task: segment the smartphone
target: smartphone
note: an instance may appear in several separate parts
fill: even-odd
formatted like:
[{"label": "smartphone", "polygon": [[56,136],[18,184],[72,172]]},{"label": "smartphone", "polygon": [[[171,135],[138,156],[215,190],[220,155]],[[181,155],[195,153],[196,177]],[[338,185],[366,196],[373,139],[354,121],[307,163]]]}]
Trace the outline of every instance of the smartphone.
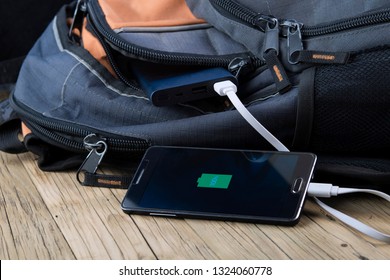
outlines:
[{"label": "smartphone", "polygon": [[227,70],[223,68],[204,68],[156,64],[143,61],[133,61],[130,66],[132,72],[141,87],[155,106],[166,106],[219,96],[213,89],[214,83],[226,80],[230,80],[237,85],[237,79]]},{"label": "smartphone", "polygon": [[299,220],[309,184],[312,176],[316,160],[316,155],[307,153],[213,149],[180,147],[169,147],[153,146],[147,150],[135,174],[121,205],[123,211],[129,214],[142,214],[158,216],[185,218],[196,218],[290,225],[296,224]]}]

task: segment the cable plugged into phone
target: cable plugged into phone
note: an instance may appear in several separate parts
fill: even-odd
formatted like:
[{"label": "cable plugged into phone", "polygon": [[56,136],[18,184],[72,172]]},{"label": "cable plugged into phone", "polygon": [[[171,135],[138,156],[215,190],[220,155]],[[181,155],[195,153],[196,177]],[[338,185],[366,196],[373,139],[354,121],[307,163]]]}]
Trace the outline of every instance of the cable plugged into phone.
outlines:
[{"label": "cable plugged into phone", "polygon": [[331,184],[323,183],[310,183],[308,190],[308,195],[313,197],[313,198],[317,203],[321,207],[326,211],[340,220],[346,224],[367,235],[375,239],[388,243],[390,243],[390,235],[382,233],[371,227],[341,212],[327,205],[318,199],[317,197],[328,198],[342,194],[355,193],[367,193],[371,194],[376,195],[390,202],[390,196],[382,192],[376,190],[368,189],[347,188],[343,188]]},{"label": "cable plugged into phone", "polygon": [[246,108],[242,103],[238,97],[236,93],[237,93],[237,87],[234,83],[229,80],[225,80],[227,81],[218,82],[214,84],[214,90],[221,96],[227,96],[232,103],[245,120],[262,136],[273,146],[274,146],[276,150],[280,151],[284,151],[289,152],[288,148],[284,145],[273,135],[259,122],[257,120]]},{"label": "cable plugged into phone", "polygon": [[[375,190],[367,189],[345,188],[341,188],[332,184],[310,183],[308,190],[308,195],[313,197],[319,206],[346,224],[367,235],[378,240],[388,243],[390,243],[390,235],[385,234],[331,207],[320,201],[317,197],[327,198],[341,194],[362,192],[376,195],[381,197],[390,202],[390,196],[384,193]],[[237,86],[229,80],[214,83],[214,90],[221,96],[227,96],[238,111],[254,129],[279,151],[289,151],[287,148],[263,126],[255,118],[245,107],[237,96]]]},{"label": "cable plugged into phone", "polygon": [[341,194],[356,193],[360,192],[361,193],[368,193],[379,196],[386,200],[390,202],[390,196],[382,192],[375,190],[369,189],[347,188],[341,188],[338,186],[333,185],[328,183],[310,183],[308,191],[308,195],[310,196],[326,198],[339,195]]}]

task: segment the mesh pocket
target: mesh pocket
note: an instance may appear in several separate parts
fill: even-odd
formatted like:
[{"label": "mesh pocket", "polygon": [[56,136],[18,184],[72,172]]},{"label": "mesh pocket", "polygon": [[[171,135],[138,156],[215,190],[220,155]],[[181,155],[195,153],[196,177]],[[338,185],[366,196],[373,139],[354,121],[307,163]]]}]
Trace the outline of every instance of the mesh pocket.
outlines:
[{"label": "mesh pocket", "polygon": [[353,54],[349,64],[338,66],[325,66],[317,68],[316,72],[314,88],[315,95],[314,100],[314,106],[313,127],[311,139],[312,149],[316,151],[348,153],[357,152],[373,154],[382,153],[390,147],[390,49],[386,47]]}]

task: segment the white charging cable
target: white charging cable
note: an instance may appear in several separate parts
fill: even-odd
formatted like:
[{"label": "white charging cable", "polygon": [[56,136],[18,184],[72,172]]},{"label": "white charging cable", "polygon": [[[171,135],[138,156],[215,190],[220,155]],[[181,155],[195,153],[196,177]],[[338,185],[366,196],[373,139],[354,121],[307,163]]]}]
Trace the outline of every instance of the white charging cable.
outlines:
[{"label": "white charging cable", "polygon": [[390,235],[381,232],[351,217],[327,205],[318,199],[318,197],[327,198],[341,194],[354,193],[367,193],[371,194],[376,195],[390,202],[390,196],[382,192],[376,190],[368,189],[346,188],[341,188],[332,184],[310,183],[308,190],[308,195],[313,197],[313,198],[321,208],[322,208],[326,211],[346,224],[354,228],[362,233],[367,235],[375,239],[388,243],[390,243]]},{"label": "white charging cable", "polygon": [[225,81],[214,83],[214,90],[221,96],[227,96],[232,103],[239,112],[254,129],[272,145],[274,146],[276,150],[280,151],[284,151],[289,152],[288,148],[285,146],[274,136],[262,125],[257,120],[246,108],[242,103],[236,94],[237,90],[237,86],[232,82],[228,80],[229,81]]},{"label": "white charging cable", "polygon": [[[363,192],[377,195],[389,201],[390,201],[390,196],[384,193],[375,190],[367,189],[340,188],[331,184],[310,183],[308,193],[322,208],[346,224],[365,234],[378,240],[390,243],[390,235],[384,234],[365,224],[331,207],[321,201],[316,197],[327,197],[336,196],[339,194]],[[245,107],[237,96],[237,87],[232,81],[222,81],[214,84],[214,90],[221,96],[227,96],[238,111],[255,130],[279,151],[289,152],[288,148],[285,146],[262,125],[257,120]]]}]

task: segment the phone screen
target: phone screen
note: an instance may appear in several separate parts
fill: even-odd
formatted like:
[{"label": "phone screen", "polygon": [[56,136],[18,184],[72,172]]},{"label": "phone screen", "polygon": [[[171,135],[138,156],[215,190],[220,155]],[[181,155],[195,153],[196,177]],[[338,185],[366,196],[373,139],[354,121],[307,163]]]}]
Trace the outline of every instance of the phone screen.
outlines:
[{"label": "phone screen", "polygon": [[305,197],[306,189],[312,175],[316,156],[309,154],[255,151],[227,150],[192,148],[152,147],[147,152],[122,203],[123,210],[130,212],[140,212],[178,214],[182,216],[192,216],[227,219],[261,221],[295,221],[298,217]]}]

